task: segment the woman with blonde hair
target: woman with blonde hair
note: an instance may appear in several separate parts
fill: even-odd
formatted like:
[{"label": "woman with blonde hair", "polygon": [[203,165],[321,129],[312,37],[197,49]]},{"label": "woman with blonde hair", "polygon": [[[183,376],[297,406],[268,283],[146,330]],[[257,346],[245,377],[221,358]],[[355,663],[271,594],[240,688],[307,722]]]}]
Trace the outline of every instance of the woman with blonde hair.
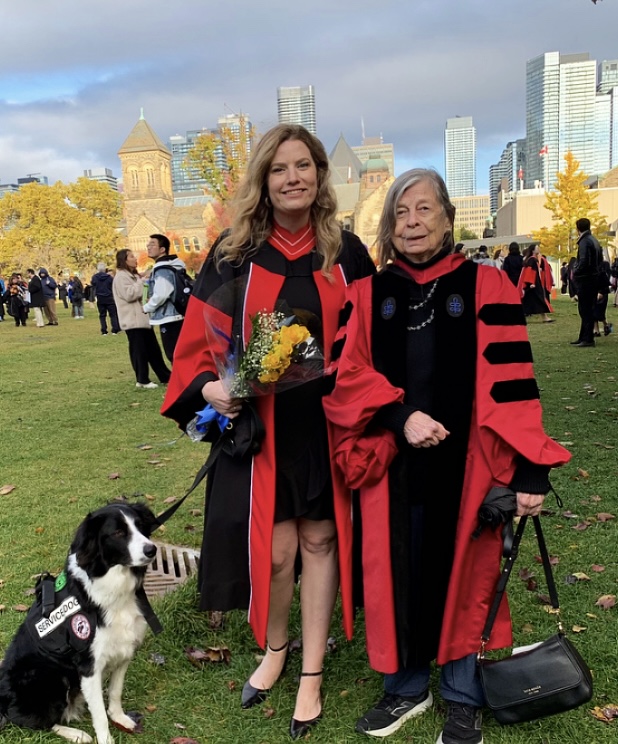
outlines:
[{"label": "woman with blonde hair", "polygon": [[[331,469],[329,434],[322,406],[324,381],[319,379],[286,391],[257,397],[254,403],[266,431],[260,451],[235,458],[222,452],[209,474],[199,578],[201,610],[248,609],[251,626],[258,644],[266,649],[265,657],[243,687],[241,703],[244,709],[262,702],[283,671],[288,651],[288,618],[293,597],[296,559],[300,557],[303,654],[300,684],[289,732],[296,740],[320,719],[322,708],[321,694],[322,667],[332,612],[340,579],[346,634],[352,631],[350,493]],[[172,376],[162,411],[184,428],[205,402],[238,425],[249,408],[242,399],[231,397],[220,379],[204,330],[204,312],[217,288],[234,282],[236,296],[229,314],[231,327],[242,328],[246,345],[251,316],[285,302],[322,345],[327,367],[347,284],[375,271],[367,251],[356,236],[341,229],[336,221],[336,200],[329,182],[328,158],[321,142],[301,126],[281,124],[268,131],[255,147],[245,176],[234,199],[232,228],[218,239],[198,277],[175,354]]]}]

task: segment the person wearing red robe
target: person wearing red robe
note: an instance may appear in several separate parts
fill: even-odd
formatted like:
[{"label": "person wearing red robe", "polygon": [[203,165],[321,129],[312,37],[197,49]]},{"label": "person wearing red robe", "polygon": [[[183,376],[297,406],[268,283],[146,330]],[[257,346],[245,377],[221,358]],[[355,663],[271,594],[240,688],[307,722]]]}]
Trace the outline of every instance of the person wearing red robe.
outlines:
[{"label": "person wearing red robe", "polygon": [[[391,734],[407,720],[432,706],[428,666],[434,658],[442,666],[440,688],[449,710],[438,744],[480,744],[483,697],[476,669],[476,654],[499,574],[503,544],[501,530],[479,528],[478,511],[490,489],[499,486],[512,489],[512,513],[537,515],[549,488],[548,470],[569,461],[569,453],[545,434],[522,307],[517,291],[504,272],[478,265],[453,252],[452,229],[455,211],[443,180],[433,170],[415,169],[396,178],[387,195],[377,236],[381,272],[348,288],[345,319],[333,352],[339,357],[333,392],[323,402],[327,417],[334,426],[335,460],[350,488],[360,489],[363,579],[367,648],[371,667],[385,674],[385,696],[356,723],[356,730],[379,738]],[[508,605],[503,602],[491,638],[492,647],[504,647],[512,641]]]},{"label": "person wearing red robe", "polygon": [[533,244],[528,247],[524,254],[524,262],[518,285],[525,316],[529,316],[541,314],[544,322],[554,322],[549,314],[554,312],[550,302],[551,292],[553,285],[553,277],[548,262],[540,253],[539,247]]},{"label": "person wearing red robe", "polygon": [[[196,281],[174,357],[173,370],[162,411],[185,428],[207,401],[219,414],[229,418],[239,434],[253,406],[266,429],[261,448],[238,457],[222,450],[208,476],[204,532],[199,571],[200,609],[208,610],[248,609],[250,623],[259,646],[267,648],[264,658],[242,689],[241,704],[245,709],[263,701],[283,670],[288,651],[288,616],[293,597],[296,560],[300,556],[303,665],[290,736],[297,739],[320,719],[322,706],[320,691],[323,659],[340,576],[345,632],[350,638],[353,624],[351,495],[340,474],[333,471],[330,437],[322,406],[324,377],[284,391],[252,398],[249,403],[231,396],[218,375],[217,355],[227,351],[224,336],[241,339],[245,349],[251,333],[251,317],[260,311],[273,312],[284,302],[322,345],[327,368],[348,283],[376,272],[366,249],[354,234],[341,230],[335,220],[336,204],[329,182],[328,159],[321,143],[302,126],[280,124],[264,135],[253,152],[245,179],[238,188],[233,226],[214,246]],[[207,341],[205,315],[216,324],[215,340]]]}]

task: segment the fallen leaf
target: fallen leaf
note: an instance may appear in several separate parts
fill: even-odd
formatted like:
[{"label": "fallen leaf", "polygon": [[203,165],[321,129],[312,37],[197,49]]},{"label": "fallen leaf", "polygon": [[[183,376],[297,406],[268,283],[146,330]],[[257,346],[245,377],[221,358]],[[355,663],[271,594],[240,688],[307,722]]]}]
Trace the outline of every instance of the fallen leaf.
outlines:
[{"label": "fallen leaf", "polygon": [[153,459],[154,460],[148,460],[146,464],[157,465],[161,464],[161,460],[157,460]]},{"label": "fallen leaf", "polygon": [[[174,727],[179,729],[180,730],[186,730],[186,726],[182,724],[178,723],[173,723]],[[185,739],[180,738],[182,739],[176,740],[175,739],[176,744],[178,744],[179,740],[182,744],[183,740],[186,743]]]},{"label": "fallen leaf", "polygon": [[597,619],[597,615],[596,615],[592,613],[586,613],[586,617],[593,619]]},{"label": "fallen leaf", "polygon": [[605,723],[609,723],[614,719],[618,718],[618,705],[610,704],[603,707],[597,706],[592,710],[590,712],[592,716],[596,718],[596,719]]},{"label": "fallen leaf", "polygon": [[585,574],[586,573],[580,572],[574,572],[572,575],[579,581],[589,581],[590,577]]},{"label": "fallen leaf", "polygon": [[584,531],[590,526],[590,522],[584,521],[572,526],[572,529],[579,531]]},{"label": "fallen leaf", "polygon": [[530,578],[526,583],[526,589],[533,592],[537,590],[538,588],[538,583],[534,578]]},{"label": "fallen leaf", "polygon": [[525,568],[520,569],[518,573],[519,578],[523,581],[527,581],[534,576],[534,574],[529,568],[525,567]]},{"label": "fallen leaf", "polygon": [[227,682],[227,686],[230,692],[234,692],[236,689],[236,682],[233,680],[231,680]]},{"label": "fallen leaf", "polygon": [[2,604],[0,604],[0,613],[4,612],[6,609],[6,605]]},{"label": "fallen leaf", "polygon": [[[198,742],[192,738],[182,737],[176,737],[171,739],[169,744],[198,744]],[[187,727],[181,726],[179,723],[174,725],[179,728],[185,729]]]},{"label": "fallen leaf", "polygon": [[534,632],[534,628],[532,624],[530,623],[526,623],[521,627],[522,632],[529,633],[530,633]]},{"label": "fallen leaf", "polygon": [[616,602],[616,595],[603,595],[596,601],[595,605],[600,607],[603,609],[608,610],[615,606]]},{"label": "fallen leaf", "polygon": [[18,612],[27,612],[30,608],[26,605],[22,604],[18,604],[14,606],[13,605],[13,610],[17,611]]},{"label": "fallen leaf", "polygon": [[71,497],[66,501],[71,504],[73,503],[76,503],[78,501],[77,497]]},{"label": "fallen leaf", "polygon": [[119,479],[120,477],[120,473],[118,472],[113,472],[115,473],[111,473],[108,475],[108,479],[112,480]]},{"label": "fallen leaf", "polygon": [[135,402],[130,404],[131,407],[137,407],[141,404],[139,402]]},{"label": "fallen leaf", "polygon": [[574,406],[565,406],[565,410],[571,411],[576,410],[576,407]]},{"label": "fallen leaf", "polygon": [[150,713],[152,713],[156,711],[157,710],[157,706],[152,704],[147,704],[149,705],[145,705],[145,710]]},{"label": "fallen leaf", "polygon": [[577,473],[583,478],[589,478],[589,472],[581,468],[578,468]]},{"label": "fallen leaf", "polygon": [[577,519],[578,515],[569,510],[562,512],[562,516],[569,519]]},{"label": "fallen leaf", "polygon": [[590,497],[590,499],[591,501],[597,503],[601,501],[602,500],[601,496],[597,495],[594,495]]},{"label": "fallen leaf", "polygon": [[167,504],[171,504],[177,501],[177,498],[173,496],[171,496],[164,499],[163,503]]},{"label": "fallen leaf", "polygon": [[40,526],[36,528],[35,529],[35,534],[43,534],[45,530],[45,528]]},{"label": "fallen leaf", "polygon": [[263,708],[263,714],[264,718],[268,719],[272,718],[275,714],[275,710],[271,707],[267,707]]},{"label": "fallen leaf", "polygon": [[558,608],[554,608],[550,605],[543,605],[543,610],[547,612],[549,614],[559,614],[560,610]]},{"label": "fallen leaf", "polygon": [[572,627],[572,631],[575,633],[579,633],[583,632],[588,629],[584,626],[577,625],[573,625]]},{"label": "fallen leaf", "polygon": [[597,514],[597,520],[600,522],[606,522],[615,519],[615,515],[608,513],[601,513]]},{"label": "fallen leaf", "polygon": [[189,524],[187,525],[185,525],[184,530],[187,532],[195,532],[196,530],[196,529],[195,525]]},{"label": "fallen leaf", "polygon": [[154,496],[150,494],[145,494],[144,498],[152,502],[153,501],[155,500],[155,496]]},{"label": "fallen leaf", "polygon": [[200,667],[207,663],[224,663],[229,664],[231,657],[231,653],[228,647],[224,646],[218,647],[209,647],[205,649],[201,649],[193,647],[186,647],[185,654],[190,662],[195,666]]},{"label": "fallen leaf", "polygon": [[153,449],[152,445],[144,444],[137,446],[137,449],[144,451]]},{"label": "fallen leaf", "polygon": [[199,509],[191,509],[189,512],[190,515],[196,517],[197,517],[202,515],[202,511]]},{"label": "fallen leaf", "polygon": [[591,570],[598,573],[605,571],[605,567],[606,566],[595,564],[591,566]]},{"label": "fallen leaf", "polygon": [[14,485],[8,484],[1,487],[0,488],[0,495],[7,495],[13,491],[17,487]]},{"label": "fallen leaf", "polygon": [[549,596],[544,594],[539,594],[538,593],[537,598],[540,603],[544,605],[551,605],[551,600]]}]

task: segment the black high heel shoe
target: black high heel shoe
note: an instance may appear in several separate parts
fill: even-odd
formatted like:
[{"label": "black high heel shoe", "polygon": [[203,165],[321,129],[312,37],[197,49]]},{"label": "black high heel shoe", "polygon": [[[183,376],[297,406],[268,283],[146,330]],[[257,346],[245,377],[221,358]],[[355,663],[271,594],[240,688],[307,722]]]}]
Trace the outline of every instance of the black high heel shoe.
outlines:
[{"label": "black high heel shoe", "polygon": [[[243,687],[241,695],[241,705],[242,709],[248,709],[258,704],[262,703],[270,692],[270,688],[265,690],[253,687],[250,682],[250,677]],[[281,673],[282,675],[285,671],[287,666],[289,642],[287,640],[284,645],[278,649],[274,649],[267,645],[267,653],[279,653],[285,650],[285,658]]]},{"label": "black high heel shoe", "polygon": [[[298,720],[292,717],[290,725],[290,735],[291,739],[296,740],[304,736],[309,730],[312,727],[318,723],[322,717],[322,709],[318,715],[311,719],[303,721]],[[300,677],[308,677],[319,676],[323,674],[323,670],[319,672],[301,672]],[[320,702],[322,705],[322,698],[320,693]]]}]

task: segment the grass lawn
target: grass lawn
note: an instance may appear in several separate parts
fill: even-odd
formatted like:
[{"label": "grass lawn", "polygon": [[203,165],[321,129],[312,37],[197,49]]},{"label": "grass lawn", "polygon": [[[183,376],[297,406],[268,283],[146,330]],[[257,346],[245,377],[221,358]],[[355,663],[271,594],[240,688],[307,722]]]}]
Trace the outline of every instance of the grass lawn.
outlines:
[{"label": "grass lawn", "polygon": [[[9,316],[0,327],[0,485],[13,484],[16,489],[0,497],[0,640],[0,656],[24,616],[14,606],[29,604],[34,575],[43,570],[60,571],[74,530],[85,514],[115,497],[139,495],[157,512],[165,508],[164,499],[184,493],[206,456],[205,447],[178,436],[175,425],[158,415],[164,390],[136,390],[124,335],[100,337],[95,311],[87,308],[84,322],[75,322],[60,308],[60,326],[15,328]],[[590,708],[618,702],[618,607],[606,610],[594,605],[601,595],[618,595],[618,520],[603,515],[618,515],[616,434],[618,421],[618,333],[599,339],[596,348],[581,349],[568,346],[578,333],[577,308],[566,299],[558,297],[554,325],[533,320],[529,326],[548,433],[571,449],[573,460],[551,478],[565,505],[559,509],[551,496],[547,498],[546,536],[550,552],[558,560],[555,570],[566,628],[584,628],[571,636],[594,672],[595,692],[592,704],[560,717],[504,729],[487,713],[483,736],[488,744],[615,743],[618,721],[608,725],[593,719]],[[255,666],[257,649],[243,613],[229,613],[224,631],[211,631],[204,614],[196,612],[196,588],[193,580],[155,605],[166,631],[155,638],[150,633],[128,672],[124,698],[126,710],[144,713],[144,732],[135,738],[116,731],[115,741],[165,744],[176,737],[189,737],[201,744],[272,744],[289,741],[287,731],[293,708],[301,655],[293,653],[288,670],[264,706],[242,712],[239,702],[242,685]],[[337,649],[325,658],[324,719],[311,733],[311,742],[362,742],[353,729],[355,719],[381,695],[381,677],[367,668],[361,615],[353,643],[345,643],[338,614],[332,622]],[[555,620],[537,599],[546,592],[530,528],[511,582],[510,596],[517,644],[544,639],[554,631]],[[202,496],[195,492],[156,539],[197,548],[200,543],[203,505]],[[433,744],[441,728],[445,708],[439,701],[430,712],[408,724],[388,741]],[[196,668],[185,659],[185,647],[206,647],[228,645],[232,662]],[[3,744],[60,741],[56,736],[8,727],[0,735]],[[526,567],[535,574],[539,589],[531,591],[516,573]],[[299,637],[299,618],[296,610],[291,622],[291,638]],[[618,310],[609,307],[609,318],[618,330]],[[161,666],[151,661],[155,652],[166,659]],[[581,571],[589,579],[568,578]],[[82,726],[91,733],[89,717]]]}]

